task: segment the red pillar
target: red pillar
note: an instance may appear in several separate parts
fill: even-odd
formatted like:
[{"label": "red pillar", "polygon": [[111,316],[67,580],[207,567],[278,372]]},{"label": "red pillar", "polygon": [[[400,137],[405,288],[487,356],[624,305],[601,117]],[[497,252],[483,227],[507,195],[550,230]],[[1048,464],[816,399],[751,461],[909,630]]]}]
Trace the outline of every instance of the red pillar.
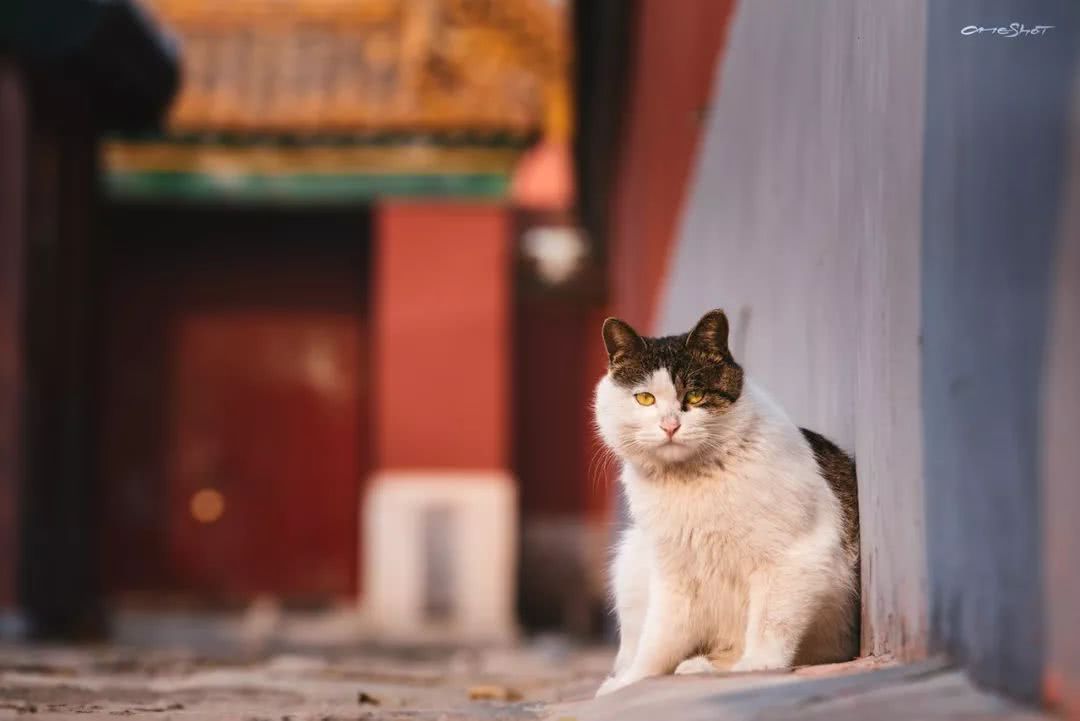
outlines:
[{"label": "red pillar", "polygon": [[375,398],[373,419],[376,471],[366,492],[363,511],[364,605],[375,632],[397,639],[500,640],[513,634],[512,608],[516,537],[516,485],[509,472],[510,412],[510,264],[511,226],[507,209],[496,204],[389,203],[377,209],[374,255],[373,337]]},{"label": "red pillar", "polygon": [[17,69],[12,62],[0,59],[0,611],[12,608],[16,600],[17,541],[19,496],[18,489],[21,473],[20,449],[22,428],[23,349],[22,338],[22,304],[24,261],[24,178],[27,135],[25,97]]},{"label": "red pillar", "polygon": [[376,224],[375,293],[373,302],[376,385],[375,417],[375,461],[381,469],[424,468],[465,468],[506,469],[508,462],[510,263],[508,213],[502,206],[390,203],[380,207]]}]

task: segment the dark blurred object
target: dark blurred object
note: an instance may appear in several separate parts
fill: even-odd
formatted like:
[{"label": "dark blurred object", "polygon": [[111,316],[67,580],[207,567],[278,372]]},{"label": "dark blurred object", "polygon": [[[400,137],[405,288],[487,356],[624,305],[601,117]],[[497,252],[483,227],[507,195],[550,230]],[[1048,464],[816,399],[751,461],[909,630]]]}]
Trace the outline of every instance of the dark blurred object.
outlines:
[{"label": "dark blurred object", "polygon": [[577,109],[577,130],[574,150],[579,222],[596,244],[602,248],[607,239],[610,192],[613,181],[625,107],[624,97],[630,59],[631,25],[638,3],[630,0],[594,0],[574,3],[575,105]]},{"label": "dark blurred object", "polygon": [[156,28],[148,16],[135,3],[127,1],[97,2],[90,0],[15,0],[5,4],[4,16],[0,24],[0,52],[17,56],[31,76],[42,78],[41,91],[61,103],[83,95],[90,99],[91,121],[98,130],[140,130],[158,123],[179,85],[179,68],[176,48],[169,38]]},{"label": "dark blurred object", "polygon": [[11,368],[1,379],[6,411],[15,417],[4,422],[18,438],[1,470],[0,505],[19,506],[20,531],[0,544],[0,567],[19,559],[18,594],[34,637],[93,637],[102,631],[96,564],[93,497],[88,348],[95,331],[96,280],[89,248],[97,202],[97,144],[101,131],[148,128],[160,118],[178,83],[177,62],[171,45],[132,3],[79,0],[21,0],[4,4],[0,24],[0,147],[11,150],[0,156],[6,217],[0,238],[2,257],[15,261],[2,279],[13,302],[0,327],[0,347],[10,348]]}]

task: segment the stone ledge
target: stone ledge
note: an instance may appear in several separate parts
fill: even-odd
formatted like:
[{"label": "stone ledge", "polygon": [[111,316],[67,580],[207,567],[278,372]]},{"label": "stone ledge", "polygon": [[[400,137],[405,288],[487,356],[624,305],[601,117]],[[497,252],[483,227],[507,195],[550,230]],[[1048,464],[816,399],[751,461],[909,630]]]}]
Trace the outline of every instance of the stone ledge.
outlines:
[{"label": "stone ledge", "polygon": [[750,719],[864,719],[872,716],[876,721],[896,719],[1038,719],[1047,717],[976,688],[962,671],[956,670],[946,660],[936,659],[900,667],[884,659],[866,658],[847,663],[804,668],[789,672],[672,676],[649,679],[602,698],[548,706],[543,717],[546,721],[720,721]]}]

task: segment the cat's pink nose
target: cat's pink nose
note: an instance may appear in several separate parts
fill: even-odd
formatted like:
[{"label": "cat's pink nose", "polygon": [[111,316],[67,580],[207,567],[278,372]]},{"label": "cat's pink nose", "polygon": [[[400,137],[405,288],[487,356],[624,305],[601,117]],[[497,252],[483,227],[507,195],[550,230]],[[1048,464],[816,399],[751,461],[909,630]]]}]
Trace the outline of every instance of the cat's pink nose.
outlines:
[{"label": "cat's pink nose", "polygon": [[669,438],[672,438],[677,431],[681,426],[680,422],[677,417],[669,416],[661,419],[660,426],[665,432]]}]

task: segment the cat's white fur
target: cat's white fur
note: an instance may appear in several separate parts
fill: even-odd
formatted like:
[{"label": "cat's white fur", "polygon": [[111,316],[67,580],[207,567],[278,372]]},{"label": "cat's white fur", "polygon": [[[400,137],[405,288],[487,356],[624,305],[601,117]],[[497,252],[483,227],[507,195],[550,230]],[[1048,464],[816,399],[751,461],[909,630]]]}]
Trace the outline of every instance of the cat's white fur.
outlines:
[{"label": "cat's white fur", "polygon": [[[844,549],[840,503],[820,473],[811,448],[794,422],[748,379],[738,400],[721,414],[690,406],[684,411],[669,372],[661,368],[635,389],[620,388],[608,374],[598,383],[595,400],[596,421],[603,440],[623,461],[621,480],[628,501],[631,522],[618,543],[612,569],[612,582],[621,640],[612,676],[600,687],[599,696],[649,676],[709,670],[747,671],[844,660],[856,653],[854,626],[857,557]],[[681,424],[671,443],[659,422],[675,416]],[[657,399],[651,407],[638,404],[633,395],[639,392],[649,392]]]}]

